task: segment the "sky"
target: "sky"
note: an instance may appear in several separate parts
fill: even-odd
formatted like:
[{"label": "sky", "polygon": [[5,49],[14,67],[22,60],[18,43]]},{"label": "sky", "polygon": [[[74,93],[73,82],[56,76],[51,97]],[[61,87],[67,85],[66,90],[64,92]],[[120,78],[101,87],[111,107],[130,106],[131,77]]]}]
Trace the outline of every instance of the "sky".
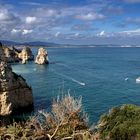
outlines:
[{"label": "sky", "polygon": [[41,41],[58,43],[69,44],[119,44],[130,45],[128,44],[136,45],[140,45],[140,0],[0,0],[0,40],[10,40],[14,41],[23,42]]}]

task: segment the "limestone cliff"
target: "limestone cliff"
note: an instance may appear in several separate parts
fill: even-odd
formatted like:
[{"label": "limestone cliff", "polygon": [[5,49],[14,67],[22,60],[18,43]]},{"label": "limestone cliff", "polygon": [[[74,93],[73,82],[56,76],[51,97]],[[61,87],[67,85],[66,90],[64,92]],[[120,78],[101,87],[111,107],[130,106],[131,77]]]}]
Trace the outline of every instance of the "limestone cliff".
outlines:
[{"label": "limestone cliff", "polygon": [[33,106],[33,102],[32,91],[31,87],[28,86],[25,80],[25,79],[13,72],[11,66],[8,64],[7,63],[4,55],[4,51],[1,44],[0,45],[0,116],[3,116],[8,115],[15,112],[19,110],[22,111],[22,109],[26,109],[24,110],[31,109]]},{"label": "limestone cliff", "polygon": [[40,64],[48,64],[49,63],[48,59],[48,55],[47,51],[43,48],[39,48],[37,57],[36,58],[35,63]]},{"label": "limestone cliff", "polygon": [[9,47],[4,47],[3,50],[4,48],[4,52],[6,59],[6,61],[9,63],[19,62],[18,53],[16,50],[8,48]]},{"label": "limestone cliff", "polygon": [[23,64],[27,63],[26,62],[34,59],[34,55],[32,53],[31,49],[28,47],[24,47],[21,52],[21,53],[18,54],[18,58],[21,59]]}]

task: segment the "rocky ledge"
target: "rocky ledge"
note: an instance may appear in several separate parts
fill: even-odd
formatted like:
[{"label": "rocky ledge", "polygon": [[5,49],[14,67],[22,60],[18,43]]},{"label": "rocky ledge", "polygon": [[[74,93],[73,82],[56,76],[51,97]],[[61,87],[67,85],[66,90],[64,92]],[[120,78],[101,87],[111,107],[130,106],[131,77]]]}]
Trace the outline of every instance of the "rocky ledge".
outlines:
[{"label": "rocky ledge", "polygon": [[0,44],[0,116],[4,116],[9,115],[13,113],[20,111],[18,110],[22,111],[23,109],[27,111],[33,109],[33,100],[32,91],[31,87],[28,86],[24,78],[19,75],[15,74],[17,73],[12,72],[12,68],[11,67],[7,62],[4,54],[4,50],[1,43]]},{"label": "rocky ledge", "polygon": [[36,63],[41,65],[42,64],[48,64],[49,63],[48,59],[48,55],[47,51],[43,48],[39,48],[38,52],[38,56],[37,54],[35,62]]}]

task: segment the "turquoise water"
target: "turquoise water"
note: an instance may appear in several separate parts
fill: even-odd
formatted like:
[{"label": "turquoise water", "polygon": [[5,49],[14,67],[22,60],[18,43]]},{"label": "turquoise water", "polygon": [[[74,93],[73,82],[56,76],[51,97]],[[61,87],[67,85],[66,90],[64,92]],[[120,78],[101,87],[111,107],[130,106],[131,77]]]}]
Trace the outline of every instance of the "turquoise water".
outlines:
[{"label": "turquoise water", "polygon": [[[116,106],[127,103],[131,103],[133,104],[140,105],[140,84],[136,84],[135,80],[140,74],[140,48],[104,48],[106,47],[98,48],[92,48],[86,47],[88,48],[47,48],[48,51],[50,63],[48,66],[38,65],[34,64],[34,62],[30,62],[25,65],[20,64],[16,64],[12,66],[14,71],[19,74],[23,76],[32,87],[33,89],[34,101],[35,107],[35,111],[42,109],[49,109],[51,105],[52,101],[57,95],[61,95],[62,91],[66,93],[69,88],[71,94],[77,97],[82,96],[83,100],[83,105],[84,109],[89,115],[90,122],[96,122],[99,118],[100,115],[108,111],[111,107]],[[36,56],[37,49],[33,47],[33,51]],[[128,78],[128,80],[124,79]]]}]

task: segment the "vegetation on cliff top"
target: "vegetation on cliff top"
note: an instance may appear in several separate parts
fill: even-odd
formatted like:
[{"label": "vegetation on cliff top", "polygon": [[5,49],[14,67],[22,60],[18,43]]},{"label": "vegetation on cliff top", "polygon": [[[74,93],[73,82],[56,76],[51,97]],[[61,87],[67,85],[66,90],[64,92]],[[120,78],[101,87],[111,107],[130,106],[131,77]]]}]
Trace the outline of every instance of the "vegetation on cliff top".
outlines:
[{"label": "vegetation on cliff top", "polygon": [[99,133],[101,134],[101,138],[103,139],[116,140],[140,140],[140,108],[139,106],[131,105],[124,105],[120,107],[116,107],[111,110],[107,115],[106,113],[103,117],[102,115],[99,126]]},{"label": "vegetation on cliff top", "polygon": [[33,116],[28,120],[25,122],[14,123],[10,125],[0,127],[0,139],[5,140],[20,140],[18,139],[25,140],[139,140],[140,138],[140,107],[133,105],[124,105],[120,107],[116,107],[111,110],[106,114],[102,116],[97,126],[92,130],[89,128],[88,123],[88,119],[87,114],[84,113],[82,109],[82,99],[80,98],[77,99],[73,97],[68,94],[68,95],[62,97],[58,97],[57,99],[53,101],[52,108],[50,112],[39,111],[38,115]]}]

